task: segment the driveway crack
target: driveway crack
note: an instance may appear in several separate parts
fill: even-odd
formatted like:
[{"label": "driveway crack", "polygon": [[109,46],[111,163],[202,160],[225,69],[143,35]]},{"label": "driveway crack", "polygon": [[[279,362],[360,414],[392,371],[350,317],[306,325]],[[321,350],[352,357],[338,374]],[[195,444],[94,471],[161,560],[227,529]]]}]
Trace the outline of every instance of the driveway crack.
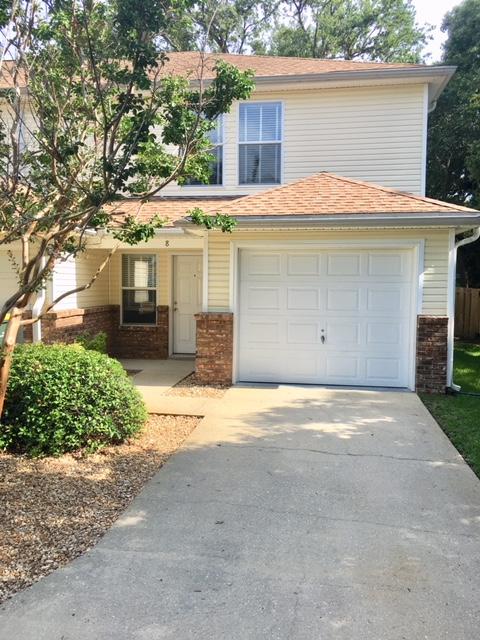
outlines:
[{"label": "driveway crack", "polygon": [[[337,457],[372,458],[428,463],[439,464],[447,464],[457,466],[461,466],[461,458],[459,455],[454,459],[439,459],[419,458],[403,456],[397,456],[386,454],[361,453],[349,452],[335,452],[327,450],[297,447],[282,447],[274,445],[265,446],[259,445],[253,445],[243,443],[239,446],[243,447],[266,451],[271,450],[275,450],[297,452],[304,452]],[[222,447],[238,448],[239,445],[227,443],[221,443]]]}]

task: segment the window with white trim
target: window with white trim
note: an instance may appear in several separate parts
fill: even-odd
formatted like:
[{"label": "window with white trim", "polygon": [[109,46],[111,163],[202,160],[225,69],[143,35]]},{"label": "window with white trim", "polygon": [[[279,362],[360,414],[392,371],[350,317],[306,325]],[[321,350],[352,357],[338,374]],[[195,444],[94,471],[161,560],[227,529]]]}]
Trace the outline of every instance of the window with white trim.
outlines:
[{"label": "window with white trim", "polygon": [[208,152],[215,158],[210,165],[210,174],[209,181],[205,183],[193,178],[188,178],[185,184],[188,185],[215,185],[219,186],[223,185],[223,147],[224,143],[223,128],[223,116],[219,115],[216,120],[216,126],[206,136],[212,145]]},{"label": "window with white trim", "polygon": [[282,104],[278,102],[251,102],[249,103],[240,103],[239,152],[239,184],[279,184],[281,180],[282,128]]},{"label": "window with white trim", "polygon": [[122,324],[139,324],[143,325],[156,324],[156,256],[152,254],[122,254]]}]

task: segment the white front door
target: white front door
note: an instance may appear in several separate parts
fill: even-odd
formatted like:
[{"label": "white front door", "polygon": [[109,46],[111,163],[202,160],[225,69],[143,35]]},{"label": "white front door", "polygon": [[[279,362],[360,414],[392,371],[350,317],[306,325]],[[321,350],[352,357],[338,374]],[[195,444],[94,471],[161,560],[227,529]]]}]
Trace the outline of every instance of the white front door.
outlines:
[{"label": "white front door", "polygon": [[241,250],[239,276],[238,377],[240,381],[305,383],[402,387],[409,387],[412,361],[412,251],[387,249],[381,250],[315,250],[259,250]]},{"label": "white front door", "polygon": [[173,352],[179,354],[194,354],[196,350],[196,323],[194,315],[201,310],[202,302],[202,255],[175,255],[174,259],[173,314]]}]

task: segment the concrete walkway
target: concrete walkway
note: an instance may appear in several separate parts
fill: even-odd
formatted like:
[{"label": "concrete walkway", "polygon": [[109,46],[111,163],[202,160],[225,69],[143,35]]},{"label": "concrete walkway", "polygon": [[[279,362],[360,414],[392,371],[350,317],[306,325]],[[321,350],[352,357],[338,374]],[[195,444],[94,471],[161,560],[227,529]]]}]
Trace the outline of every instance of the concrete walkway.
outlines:
[{"label": "concrete walkway", "polygon": [[414,394],[285,387],[233,388],[199,426],[182,450],[166,464],[99,544],[88,553],[5,603],[0,613],[0,640],[371,640],[472,640],[478,636],[480,617],[480,484]]},{"label": "concrete walkway", "polygon": [[[139,371],[132,376],[132,381],[141,393],[144,399],[148,411],[152,413],[168,413],[165,407],[165,399],[163,394],[173,386],[194,371],[195,367],[195,362],[193,358],[179,359],[170,358],[166,360],[126,359],[121,360],[122,364],[127,371]],[[188,415],[203,415],[194,412]],[[174,411],[171,413],[178,413]]]}]

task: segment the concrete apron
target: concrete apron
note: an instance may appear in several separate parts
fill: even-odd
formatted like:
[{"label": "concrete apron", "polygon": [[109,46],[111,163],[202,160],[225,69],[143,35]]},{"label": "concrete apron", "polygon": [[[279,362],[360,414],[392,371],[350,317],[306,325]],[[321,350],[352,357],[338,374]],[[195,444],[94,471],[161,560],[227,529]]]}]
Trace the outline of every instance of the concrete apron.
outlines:
[{"label": "concrete apron", "polygon": [[178,454],[171,458],[95,548],[7,602],[0,613],[0,640],[46,640],[114,640],[201,639],[361,640],[474,639],[478,634],[480,592],[479,577],[480,484],[414,394],[286,387],[233,388],[211,411]]}]

